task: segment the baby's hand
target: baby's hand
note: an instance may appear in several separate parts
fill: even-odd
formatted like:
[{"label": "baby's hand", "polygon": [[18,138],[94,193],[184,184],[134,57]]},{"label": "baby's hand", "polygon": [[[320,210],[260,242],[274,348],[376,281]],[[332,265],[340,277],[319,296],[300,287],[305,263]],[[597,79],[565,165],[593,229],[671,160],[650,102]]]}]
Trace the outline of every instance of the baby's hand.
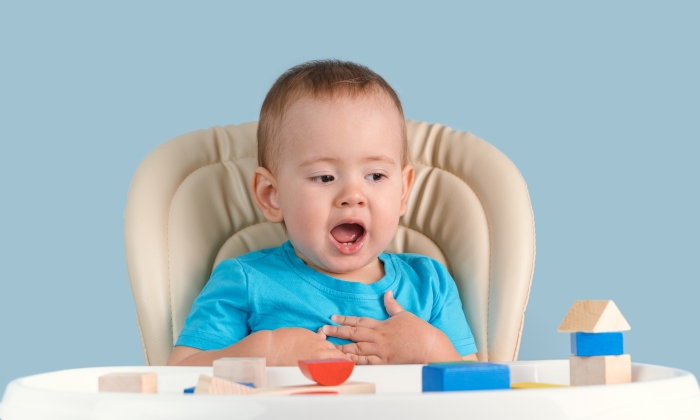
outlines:
[{"label": "baby's hand", "polygon": [[460,356],[446,335],[441,331],[407,311],[394,299],[391,291],[387,291],[384,296],[384,303],[390,318],[384,321],[379,321],[371,318],[334,315],[331,319],[342,326],[323,326],[322,331],[331,336],[354,341],[354,343],[335,346],[346,354],[357,364],[421,364],[436,361],[461,360]]},{"label": "baby's hand", "polygon": [[302,328],[283,328],[271,331],[271,335],[268,352],[267,351],[268,365],[281,366],[297,365],[298,360],[302,359],[345,358],[349,358],[342,351],[338,349],[328,340],[326,335],[320,331],[316,333]]}]

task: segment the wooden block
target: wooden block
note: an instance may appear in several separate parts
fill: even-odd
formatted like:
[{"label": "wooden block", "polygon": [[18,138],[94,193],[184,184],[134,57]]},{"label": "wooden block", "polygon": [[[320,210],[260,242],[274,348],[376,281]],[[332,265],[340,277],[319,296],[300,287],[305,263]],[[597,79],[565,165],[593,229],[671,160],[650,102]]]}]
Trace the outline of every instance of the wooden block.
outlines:
[{"label": "wooden block", "polygon": [[211,382],[210,393],[213,394],[220,394],[243,395],[251,395],[255,393],[255,388],[229,381],[223,378],[213,377]]},{"label": "wooden block", "polygon": [[492,363],[478,363],[454,363],[436,364],[424,366],[422,372],[422,388],[423,392],[439,391],[437,392],[471,390],[510,389],[510,371],[508,366]]},{"label": "wooden block", "polygon": [[572,306],[558,329],[559,332],[616,332],[630,330],[631,328],[613,301],[609,300],[577,300]]},{"label": "wooden block", "polygon": [[286,395],[319,394],[370,394],[376,393],[376,388],[374,383],[362,382],[354,382],[350,381],[337,386],[309,385],[269,388],[256,389],[255,395],[263,396]]},{"label": "wooden block", "polygon": [[596,356],[588,357],[570,356],[570,382],[571,386],[588,385],[618,384],[631,382],[631,357],[627,354],[615,356]]},{"label": "wooden block", "polygon": [[571,354],[577,356],[595,356],[618,355],[624,354],[623,345],[623,332],[589,333],[578,332],[571,334]]},{"label": "wooden block", "polygon": [[349,378],[353,371],[355,364],[352,360],[346,359],[334,359],[329,359],[298,360],[298,364],[304,376],[320,385],[328,386],[332,386],[341,384]]},{"label": "wooden block", "polygon": [[209,377],[205,375],[200,375],[197,385],[194,392],[196,394],[234,395],[252,395],[256,393],[255,388],[229,381],[225,379],[217,377]]},{"label": "wooden block", "polygon": [[511,389],[527,389],[550,388],[556,388],[569,387],[566,385],[550,384],[546,383],[530,382],[520,382],[511,384]]},{"label": "wooden block", "polygon": [[195,388],[194,394],[209,394],[210,392],[212,377],[211,377],[204,375],[200,375],[198,382]]},{"label": "wooden block", "polygon": [[244,382],[253,383],[256,388],[266,386],[266,362],[265,358],[223,358],[213,361],[213,376],[225,379],[232,382]]},{"label": "wooden block", "polygon": [[158,380],[157,373],[153,372],[149,373],[143,373],[122,372],[118,373],[112,373],[98,377],[98,388],[99,392],[123,392],[146,393],[157,393]]},{"label": "wooden block", "polygon": [[374,383],[357,382],[347,382],[343,384],[334,386],[310,385],[290,386],[284,387],[252,388],[215,377],[209,377],[201,374],[198,383],[195,389],[195,394],[236,395],[265,396],[297,395],[310,394],[371,394],[376,393],[376,388]]}]

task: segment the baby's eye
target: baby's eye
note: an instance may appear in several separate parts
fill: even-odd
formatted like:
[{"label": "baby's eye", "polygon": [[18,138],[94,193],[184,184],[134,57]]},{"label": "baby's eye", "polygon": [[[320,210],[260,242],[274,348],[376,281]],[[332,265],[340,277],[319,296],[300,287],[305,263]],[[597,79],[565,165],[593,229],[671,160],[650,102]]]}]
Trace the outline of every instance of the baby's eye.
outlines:
[{"label": "baby's eye", "polygon": [[374,173],[367,175],[365,178],[371,181],[375,181],[376,182],[381,181],[384,177],[385,179],[385,175],[378,173]]},{"label": "baby's eye", "polygon": [[331,175],[323,175],[319,176],[316,176],[311,178],[312,181],[323,183],[327,183],[333,181],[334,179],[335,178]]}]

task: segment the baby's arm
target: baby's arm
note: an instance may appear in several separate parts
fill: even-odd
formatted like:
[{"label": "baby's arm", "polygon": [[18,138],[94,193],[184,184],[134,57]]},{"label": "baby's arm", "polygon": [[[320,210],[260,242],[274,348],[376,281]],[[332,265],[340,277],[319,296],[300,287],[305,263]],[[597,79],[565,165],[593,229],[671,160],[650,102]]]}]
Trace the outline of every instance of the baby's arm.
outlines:
[{"label": "baby's arm", "polygon": [[214,360],[224,357],[265,357],[268,366],[283,366],[296,365],[299,359],[347,358],[347,356],[326,339],[326,335],[322,332],[315,333],[303,328],[284,328],[271,331],[265,330],[254,332],[233,345],[220,350],[210,350],[206,351],[186,346],[175,346],[166,365],[195,366],[211,366]]},{"label": "baby's arm", "polygon": [[[355,341],[354,343],[336,346],[358,364],[422,364],[431,362],[452,361],[463,359],[445,333],[407,311],[394,299],[390,290],[384,296],[385,306],[391,318],[384,321],[378,321],[374,319],[342,316],[335,315],[332,320],[342,326],[324,326],[322,330],[331,336]],[[464,360],[475,360],[477,356],[473,355],[464,356]]]}]

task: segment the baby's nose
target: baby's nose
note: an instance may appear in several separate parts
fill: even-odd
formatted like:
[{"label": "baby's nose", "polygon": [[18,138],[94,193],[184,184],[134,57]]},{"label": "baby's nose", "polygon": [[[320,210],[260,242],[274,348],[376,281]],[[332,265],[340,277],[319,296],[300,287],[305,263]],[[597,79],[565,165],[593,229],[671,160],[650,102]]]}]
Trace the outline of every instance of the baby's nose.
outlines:
[{"label": "baby's nose", "polygon": [[355,186],[350,186],[344,190],[338,200],[338,204],[342,207],[350,207],[354,206],[363,205],[366,203],[366,198],[362,192],[361,189]]}]

